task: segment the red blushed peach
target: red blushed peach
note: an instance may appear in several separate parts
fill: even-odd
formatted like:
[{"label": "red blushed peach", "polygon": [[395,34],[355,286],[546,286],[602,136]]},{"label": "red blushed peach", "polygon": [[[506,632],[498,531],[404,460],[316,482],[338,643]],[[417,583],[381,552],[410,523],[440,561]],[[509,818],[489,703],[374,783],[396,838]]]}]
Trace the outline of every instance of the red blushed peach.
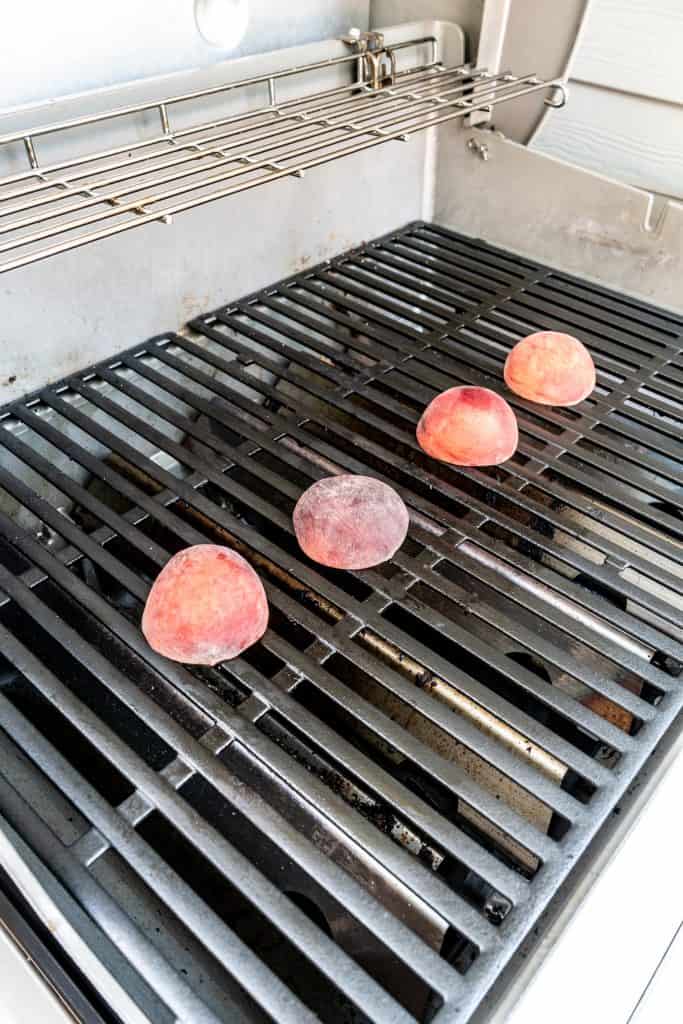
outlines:
[{"label": "red blushed peach", "polygon": [[190,547],[179,552],[170,559],[157,578],[148,596],[142,619],[142,630],[150,646],[159,653],[172,660],[192,664],[213,665],[236,656],[260,639],[268,625],[268,607],[266,595],[260,579],[247,561],[234,551],[217,545],[206,544]]},{"label": "red blushed peach", "polygon": [[416,436],[421,448],[436,459],[460,466],[481,466],[496,465],[509,459],[515,452],[518,442],[518,427],[513,411],[504,399],[489,389],[472,386],[460,386],[448,390],[437,396],[426,408],[417,426]]},{"label": "red blushed peach", "polygon": [[343,569],[362,569],[377,565],[392,557],[405,539],[409,523],[408,511],[402,500],[390,486],[374,478],[356,475],[340,475],[321,479],[308,488],[298,500],[293,513],[293,525],[299,545],[308,557],[325,566]]},{"label": "red blushed peach", "polygon": [[595,368],[591,355],[579,340],[569,335],[557,332],[543,331],[531,335],[518,342],[507,357],[504,370],[504,379],[509,388],[523,398],[541,404],[559,406],[572,406],[584,400],[595,388],[596,380]]}]

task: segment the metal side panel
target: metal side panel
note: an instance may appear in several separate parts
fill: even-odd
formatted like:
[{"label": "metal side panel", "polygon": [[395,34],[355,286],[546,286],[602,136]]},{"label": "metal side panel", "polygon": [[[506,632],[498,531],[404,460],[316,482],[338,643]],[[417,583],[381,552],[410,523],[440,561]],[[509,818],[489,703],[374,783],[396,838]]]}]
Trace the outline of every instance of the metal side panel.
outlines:
[{"label": "metal side panel", "polygon": [[20,950],[6,931],[0,927],[0,972],[4,979],[11,978],[11,984],[4,983],[0,988],[0,1013],[2,1020],[9,1024],[29,1024],[33,1021],[41,1021],[41,1024],[73,1024],[73,1018],[61,1002],[45,983],[29,960]]},{"label": "metal side panel", "polygon": [[[171,1024],[173,1018],[160,1003],[134,981],[128,967],[106,937],[84,913],[71,896],[15,830],[3,815],[0,819],[0,863],[20,889],[24,897],[103,998],[125,1024],[144,1024],[164,1020]],[[66,1016],[62,1009],[51,1010],[50,1001],[55,998],[46,992],[38,996],[35,988],[36,982],[27,980],[26,995],[47,1011],[52,1012],[56,1023]],[[46,1012],[39,1020],[53,1023]]]},{"label": "metal side panel", "polygon": [[[671,202],[659,206],[651,194],[511,142],[493,131],[448,127],[439,133],[434,217],[436,222],[570,272],[605,285],[679,311],[683,309],[683,205]],[[483,160],[481,148],[468,148],[470,138],[485,147]]]}]

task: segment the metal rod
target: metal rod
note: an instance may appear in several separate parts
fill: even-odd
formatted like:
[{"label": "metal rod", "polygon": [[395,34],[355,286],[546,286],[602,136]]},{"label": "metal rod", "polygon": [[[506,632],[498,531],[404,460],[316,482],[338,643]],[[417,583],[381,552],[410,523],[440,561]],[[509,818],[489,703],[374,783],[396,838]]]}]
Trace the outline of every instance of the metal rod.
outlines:
[{"label": "metal rod", "polygon": [[35,170],[38,166],[38,163],[34,148],[32,137],[29,134],[23,137],[24,144],[31,168]]},{"label": "metal rod", "polygon": [[[272,140],[284,135],[296,133],[296,141],[309,139],[341,129],[347,130],[352,127],[340,122],[341,114],[331,121],[323,121],[310,115],[307,111],[315,112],[341,107],[343,112],[353,109],[356,119],[353,125],[364,123],[369,117],[356,117],[357,113],[369,108],[376,113],[377,97],[368,96],[349,104],[348,100],[337,100],[301,108],[289,114],[282,113],[278,121],[278,127],[273,131],[272,121],[264,122],[267,130],[259,135],[252,135],[253,129],[236,129],[176,147],[182,154],[169,159],[162,154],[127,159],[114,166],[127,168],[124,173],[88,182],[88,191],[91,195],[90,201],[66,207],[61,203],[62,198],[49,195],[4,208],[0,205],[0,216],[4,218],[16,213],[43,205],[56,204],[55,210],[44,215],[11,222],[0,228],[3,233],[54,217],[62,217],[69,213],[108,201],[117,200],[127,192],[119,190],[112,196],[95,191],[134,178],[140,178],[167,168],[194,162],[202,158],[223,157],[218,163],[211,162],[211,171],[223,164],[274,154],[286,143],[276,146]],[[382,111],[402,103],[428,99],[436,87],[430,81],[426,88],[416,93],[414,83],[404,88],[410,90],[410,96],[404,99],[400,89],[392,91],[392,96],[385,100],[385,93],[381,93]],[[52,178],[14,195],[21,197],[51,188],[56,184],[75,192],[84,191],[83,187],[72,186],[71,182],[90,173],[89,171],[61,178],[56,183]],[[255,150],[249,149],[228,158],[225,143],[235,135],[238,141],[227,145],[228,150],[247,141],[250,145],[261,139],[268,140],[268,145]],[[186,174],[166,176],[155,179],[155,185],[204,171],[202,167],[188,170]],[[444,91],[440,79],[440,96],[464,91],[466,84]],[[301,132],[301,121],[314,127],[322,124],[325,130]],[[136,165],[153,159],[157,161],[153,167],[146,169]],[[126,191],[131,192],[140,191],[143,186],[138,183]],[[8,197],[2,196],[0,203],[5,202]],[[180,136],[174,134],[174,141]]]},{"label": "metal rod", "polygon": [[[165,152],[170,141],[175,146],[180,139],[188,138],[202,132],[243,122],[249,123],[263,117],[263,123],[272,123],[274,116],[280,117],[284,111],[309,108],[316,109],[325,105],[328,98],[351,96],[359,90],[356,83],[320,91],[312,95],[297,97],[279,103],[277,113],[266,107],[203,122],[173,131],[171,140],[162,134],[126,145],[93,152],[44,166],[44,173],[48,174],[72,167],[79,169],[79,175],[70,175],[73,179],[93,172],[87,169],[88,164],[114,156],[136,152],[158,146]],[[398,77],[403,81],[420,81],[435,69],[429,64],[398,72]],[[41,180],[38,184],[34,184],[20,191],[3,195],[4,200],[47,188],[50,184]],[[7,184],[35,178],[35,172],[25,171],[2,178],[3,183]],[[136,161],[124,160],[118,164],[108,164],[105,169],[114,169]],[[465,71],[470,65],[462,65],[452,71]],[[364,86],[360,95],[366,95],[368,91]],[[141,160],[151,159],[149,156],[141,156]]]}]

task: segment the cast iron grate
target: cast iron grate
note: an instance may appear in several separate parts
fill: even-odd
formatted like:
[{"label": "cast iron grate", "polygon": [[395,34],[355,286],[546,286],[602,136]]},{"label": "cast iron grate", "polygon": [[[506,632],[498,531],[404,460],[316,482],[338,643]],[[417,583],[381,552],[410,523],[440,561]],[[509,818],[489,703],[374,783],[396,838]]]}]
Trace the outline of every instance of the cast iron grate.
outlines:
[{"label": "cast iron grate", "polygon": [[[0,641],[2,645],[0,807],[118,949],[129,991],[160,1020],[467,1021],[681,709],[683,320],[432,225],[416,224],[197,319],[182,334],[166,334],[3,409],[0,433]],[[518,336],[550,326],[577,334],[592,351],[599,371],[596,393],[573,410],[540,408],[508,395],[519,417],[521,445],[511,462],[492,470],[463,470],[433,463],[415,446],[413,426],[433,393],[464,381],[501,388],[502,362]],[[248,556],[264,578],[273,612],[269,632],[247,655],[213,670],[187,670],[149,652],[137,625],[150,580],[175,549],[208,539],[229,543]],[[378,474],[399,489],[411,510],[410,538],[391,564],[356,574],[321,570],[298,552],[289,520],[293,503],[313,478],[340,470]]]}]

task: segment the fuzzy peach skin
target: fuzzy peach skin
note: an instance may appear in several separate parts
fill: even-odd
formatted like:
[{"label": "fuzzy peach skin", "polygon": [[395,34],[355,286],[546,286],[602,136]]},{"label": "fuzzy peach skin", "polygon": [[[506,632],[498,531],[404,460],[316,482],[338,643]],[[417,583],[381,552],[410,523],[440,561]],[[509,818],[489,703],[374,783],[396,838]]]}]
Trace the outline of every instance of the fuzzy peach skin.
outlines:
[{"label": "fuzzy peach skin", "polygon": [[293,525],[299,545],[308,557],[325,566],[343,569],[363,569],[380,564],[393,556],[405,539],[409,523],[408,511],[400,496],[388,485],[372,477],[345,474],[321,479],[308,488],[300,497],[293,512]]},{"label": "fuzzy peach skin", "polygon": [[508,403],[500,396],[489,389],[472,386],[459,386],[441,393],[427,406],[418,424],[416,434],[419,445],[427,454],[442,461],[461,466],[487,466],[502,463],[514,455],[518,442],[518,428],[516,418]]},{"label": "fuzzy peach skin", "polygon": [[557,332],[543,331],[528,336],[517,343],[507,357],[504,369],[504,379],[509,388],[523,398],[541,404],[559,406],[572,406],[584,400],[595,388],[596,380],[595,368],[591,355],[579,340],[569,335]]},{"label": "fuzzy peach skin", "polygon": [[170,559],[157,578],[148,596],[141,623],[143,633],[153,650],[173,660],[189,664],[213,665],[236,656],[260,639],[268,625],[268,603],[261,580],[246,560],[229,548],[207,544],[190,547],[179,552]]}]

